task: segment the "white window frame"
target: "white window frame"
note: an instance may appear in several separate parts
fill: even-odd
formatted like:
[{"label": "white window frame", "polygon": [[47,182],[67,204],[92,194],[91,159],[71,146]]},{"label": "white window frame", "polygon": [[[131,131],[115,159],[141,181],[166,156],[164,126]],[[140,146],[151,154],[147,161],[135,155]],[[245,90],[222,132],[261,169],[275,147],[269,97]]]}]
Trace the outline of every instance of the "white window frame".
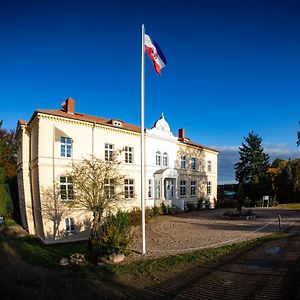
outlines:
[{"label": "white window frame", "polygon": [[156,180],[155,183],[155,195],[157,199],[160,199],[161,197],[161,182],[160,180]]},{"label": "white window frame", "polygon": [[133,179],[127,178],[129,179],[124,179],[124,195],[125,199],[133,199],[134,197],[134,179]]},{"label": "white window frame", "polygon": [[148,198],[152,198],[152,179],[148,179]]},{"label": "white window frame", "polygon": [[156,153],[156,166],[161,166],[161,153],[162,152],[158,151]]},{"label": "white window frame", "polygon": [[186,197],[186,180],[180,180],[180,187],[179,185],[180,193],[180,197]]},{"label": "white window frame", "polygon": [[66,218],[65,219],[65,226],[66,232],[73,233],[77,232],[76,231],[75,225],[75,221],[74,218],[70,217]]},{"label": "white window frame", "polygon": [[112,160],[112,156],[114,151],[114,146],[113,144],[105,143],[105,161],[110,161]]},{"label": "white window frame", "polygon": [[60,155],[61,157],[65,157],[67,158],[72,157],[72,146],[73,142],[71,138],[67,137],[65,137],[61,136],[60,141]]},{"label": "white window frame", "polygon": [[210,172],[212,171],[212,162],[213,161],[209,160],[207,162],[207,171]]},{"label": "white window frame", "polygon": [[192,157],[191,160],[191,166],[190,164],[191,170],[196,170],[196,157]]},{"label": "white window frame", "polygon": [[186,169],[186,156],[185,155],[181,155],[181,156],[180,160],[181,158],[180,165],[181,169]]},{"label": "white window frame", "polygon": [[115,195],[115,189],[114,180],[112,179],[106,179],[104,185],[105,189],[105,193],[108,199],[113,199]]},{"label": "white window frame", "polygon": [[207,194],[208,196],[211,195],[212,185],[211,181],[208,181],[207,184]]},{"label": "white window frame", "polygon": [[70,201],[74,199],[74,190],[72,177],[68,176],[60,176],[60,196],[62,201]]},{"label": "white window frame", "polygon": [[196,181],[195,180],[191,180],[191,187],[190,185],[191,191],[191,195],[190,193],[191,197],[195,197],[196,195]]},{"label": "white window frame", "polygon": [[125,149],[125,163],[132,164],[133,164],[133,147],[126,146]]},{"label": "white window frame", "polygon": [[168,153],[164,152],[163,155],[163,166],[167,167],[168,165]]}]

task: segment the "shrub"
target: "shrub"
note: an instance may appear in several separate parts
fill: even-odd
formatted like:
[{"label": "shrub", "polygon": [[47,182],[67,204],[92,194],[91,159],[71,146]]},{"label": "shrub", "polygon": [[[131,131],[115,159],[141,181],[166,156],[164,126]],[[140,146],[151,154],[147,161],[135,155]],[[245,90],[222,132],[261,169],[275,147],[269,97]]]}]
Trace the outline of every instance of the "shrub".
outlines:
[{"label": "shrub", "polygon": [[199,198],[197,201],[196,207],[197,209],[198,210],[202,209],[204,201],[203,198]]},{"label": "shrub", "polygon": [[160,208],[158,206],[154,205],[151,209],[151,213],[149,214],[153,217],[156,217],[160,215]]},{"label": "shrub", "polygon": [[188,210],[192,211],[195,210],[195,206],[194,203],[187,203],[187,206]]},{"label": "shrub", "polygon": [[126,255],[130,254],[130,242],[131,240],[129,235],[129,231],[131,223],[131,213],[119,211],[115,215],[113,214],[108,215],[104,224],[102,224],[101,230],[102,232],[101,237],[97,240],[93,240],[93,249],[95,249],[97,253],[97,256],[103,257],[108,256],[113,253],[122,253]]},{"label": "shrub", "polygon": [[167,207],[163,201],[160,205],[161,214],[166,215],[167,213]]}]

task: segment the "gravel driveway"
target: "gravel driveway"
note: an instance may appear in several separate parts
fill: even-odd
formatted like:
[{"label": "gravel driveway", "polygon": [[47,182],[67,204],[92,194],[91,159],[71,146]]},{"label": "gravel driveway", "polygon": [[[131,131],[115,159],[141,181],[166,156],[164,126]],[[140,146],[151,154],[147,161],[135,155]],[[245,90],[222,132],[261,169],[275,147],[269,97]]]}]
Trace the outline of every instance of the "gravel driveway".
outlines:
[{"label": "gravel driveway", "polygon": [[[229,220],[222,217],[223,213],[229,209],[206,210],[180,213],[174,216],[162,216],[152,219],[146,226],[146,258],[164,256],[211,247],[215,247],[240,241],[259,237],[279,230],[278,215],[281,216],[282,229],[285,229],[295,222],[300,220],[300,211],[297,211],[269,208],[252,209],[257,218],[248,220],[244,219]],[[141,238],[141,228],[137,227],[134,233],[134,239],[132,245],[133,254],[131,259],[141,259],[141,251],[142,247]]]}]

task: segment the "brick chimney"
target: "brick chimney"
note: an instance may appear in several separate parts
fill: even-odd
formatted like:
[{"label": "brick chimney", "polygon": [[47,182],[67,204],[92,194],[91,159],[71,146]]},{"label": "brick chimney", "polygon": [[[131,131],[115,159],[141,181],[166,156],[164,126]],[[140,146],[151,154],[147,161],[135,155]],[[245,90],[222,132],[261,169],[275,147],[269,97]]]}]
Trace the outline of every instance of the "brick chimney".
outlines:
[{"label": "brick chimney", "polygon": [[74,114],[75,100],[71,98],[67,98],[62,105],[62,109],[66,112],[72,114]]},{"label": "brick chimney", "polygon": [[179,140],[184,140],[185,138],[184,128],[182,128],[178,130],[178,136]]}]

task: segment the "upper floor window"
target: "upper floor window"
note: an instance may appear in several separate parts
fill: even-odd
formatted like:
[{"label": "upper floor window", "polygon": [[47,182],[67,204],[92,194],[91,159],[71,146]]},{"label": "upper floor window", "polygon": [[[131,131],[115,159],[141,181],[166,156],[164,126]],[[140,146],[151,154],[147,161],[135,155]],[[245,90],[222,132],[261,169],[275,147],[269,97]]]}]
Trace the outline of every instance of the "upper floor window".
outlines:
[{"label": "upper floor window", "polygon": [[130,199],[134,198],[134,180],[132,179],[124,179],[124,185],[125,199]]},{"label": "upper floor window", "polygon": [[183,155],[181,157],[181,169],[185,169],[186,167],[186,157],[187,156]]},{"label": "upper floor window", "polygon": [[186,182],[185,180],[181,180],[180,183],[180,197],[185,197],[186,195]]},{"label": "upper floor window", "polygon": [[207,171],[210,172],[212,171],[212,161],[210,160],[208,161],[207,162]]},{"label": "upper floor window", "polygon": [[159,166],[161,165],[161,152],[157,151],[156,154],[156,165]]},{"label": "upper floor window", "polygon": [[61,176],[60,179],[60,188],[61,200],[66,200],[64,201],[72,200],[74,199],[73,182],[73,181],[72,177]]},{"label": "upper floor window", "polygon": [[105,190],[105,194],[108,199],[112,199],[113,198],[115,193],[114,192],[114,181],[111,179],[106,179],[104,184]]},{"label": "upper floor window", "polygon": [[165,151],[163,154],[163,166],[168,166],[168,155]]},{"label": "upper floor window", "polygon": [[74,218],[67,218],[65,219],[66,231],[69,232],[75,232],[75,225]]},{"label": "upper floor window", "polygon": [[196,159],[197,158],[193,157],[191,159],[191,170],[196,170]]},{"label": "upper floor window", "polygon": [[207,183],[207,195],[211,195],[211,183],[209,180]]},{"label": "upper floor window", "polygon": [[133,163],[133,148],[131,147],[126,146],[125,149],[125,163]]},{"label": "upper floor window", "polygon": [[61,157],[71,157],[72,141],[72,139],[67,137],[61,137]]},{"label": "upper floor window", "polygon": [[191,194],[192,198],[194,196],[196,196],[196,181],[191,181]]},{"label": "upper floor window", "polygon": [[112,156],[114,151],[114,145],[112,144],[105,143],[105,160],[108,161],[112,160]]}]

